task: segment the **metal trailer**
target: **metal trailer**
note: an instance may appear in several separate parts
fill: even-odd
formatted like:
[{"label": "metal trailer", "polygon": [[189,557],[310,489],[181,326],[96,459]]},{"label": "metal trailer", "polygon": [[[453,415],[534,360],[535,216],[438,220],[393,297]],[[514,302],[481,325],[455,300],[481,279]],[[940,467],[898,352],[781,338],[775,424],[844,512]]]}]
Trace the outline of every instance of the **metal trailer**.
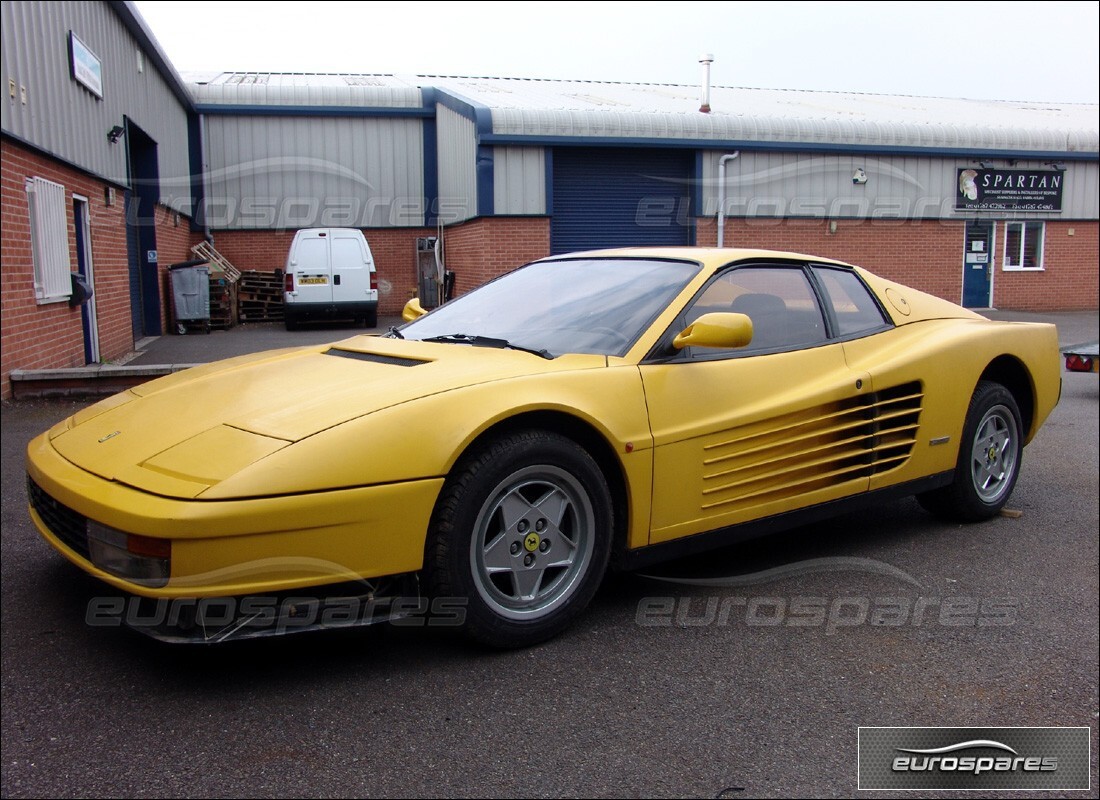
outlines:
[{"label": "metal trailer", "polygon": [[1090,343],[1083,343],[1062,348],[1061,352],[1065,359],[1065,364],[1067,371],[1076,372],[1096,373],[1100,372],[1100,342],[1095,341]]}]

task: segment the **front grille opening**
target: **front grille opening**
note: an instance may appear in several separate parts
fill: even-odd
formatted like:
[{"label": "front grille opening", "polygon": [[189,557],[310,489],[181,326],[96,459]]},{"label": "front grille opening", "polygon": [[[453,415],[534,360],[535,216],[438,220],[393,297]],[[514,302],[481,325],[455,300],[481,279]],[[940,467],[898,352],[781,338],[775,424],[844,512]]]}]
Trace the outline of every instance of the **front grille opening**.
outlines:
[{"label": "front grille opening", "polygon": [[28,476],[27,481],[27,491],[30,504],[51,533],[69,548],[85,559],[90,560],[87,530],[87,518],[61,503],[49,495]]}]

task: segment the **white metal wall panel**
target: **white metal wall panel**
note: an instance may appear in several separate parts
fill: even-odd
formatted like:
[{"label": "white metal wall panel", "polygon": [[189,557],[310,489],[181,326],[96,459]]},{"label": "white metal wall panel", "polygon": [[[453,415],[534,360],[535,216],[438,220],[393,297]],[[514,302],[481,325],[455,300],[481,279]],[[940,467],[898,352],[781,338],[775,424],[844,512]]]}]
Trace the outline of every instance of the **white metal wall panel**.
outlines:
[{"label": "white metal wall panel", "polygon": [[[187,112],[147,56],[140,72],[138,68],[138,44],[106,2],[45,2],[5,1],[2,5],[2,55],[0,59],[0,83],[7,95],[10,80],[16,85],[16,98],[6,97],[0,108],[2,129],[86,170],[122,184],[127,184],[126,140],[111,145],[105,136],[109,130],[129,117],[157,142],[163,203],[190,214],[190,193]],[[101,60],[104,98],[97,98],[71,77],[68,50],[70,29]],[[27,103],[21,102],[24,87]]]},{"label": "white metal wall panel", "polygon": [[34,285],[36,298],[40,303],[68,298],[71,294],[70,257],[65,186],[39,177],[27,178],[25,185],[30,209],[31,239],[34,267]]},{"label": "white metal wall panel", "polygon": [[475,122],[437,103],[436,110],[436,122],[438,157],[438,187],[440,208],[447,211],[445,222],[457,222],[477,216],[477,140]]},{"label": "white metal wall panel", "polygon": [[207,171],[206,187],[208,223],[215,228],[288,229],[311,227],[403,227],[424,225],[423,123],[418,118],[229,116],[205,116],[204,154]]},{"label": "white metal wall panel", "polygon": [[537,215],[546,213],[545,150],[539,147],[495,147],[494,152],[494,213],[498,215]]},{"label": "white metal wall panel", "polygon": [[[976,215],[955,213],[957,169],[975,166],[972,160],[936,158],[806,154],[743,150],[738,158],[726,163],[726,214],[732,216],[773,217],[899,219],[928,218],[954,219]],[[1100,202],[1096,193],[1098,166],[1094,163],[1066,161],[1062,213],[1018,213],[1007,218],[1096,219],[1100,213]],[[706,151],[703,158],[703,214],[714,217],[718,209],[718,161],[723,151]],[[1050,169],[1050,162],[1020,160],[1013,169]],[[855,170],[862,169],[868,178],[865,184],[853,183]]]}]

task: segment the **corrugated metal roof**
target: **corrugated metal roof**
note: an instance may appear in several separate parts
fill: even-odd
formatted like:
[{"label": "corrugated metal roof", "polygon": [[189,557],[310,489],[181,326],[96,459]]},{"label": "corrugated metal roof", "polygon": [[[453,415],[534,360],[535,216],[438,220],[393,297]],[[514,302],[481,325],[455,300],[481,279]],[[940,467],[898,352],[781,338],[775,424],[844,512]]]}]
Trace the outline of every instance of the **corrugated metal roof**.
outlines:
[{"label": "corrugated metal roof", "polygon": [[199,78],[188,76],[197,104],[411,107],[421,104],[420,87],[441,89],[491,110],[492,134],[507,139],[543,138],[715,140],[717,146],[730,142],[788,143],[911,148],[1100,153],[1100,112],[1095,104],[1002,101],[794,90],[712,87],[709,113],[699,113],[699,87],[691,85],[427,75],[226,72]]},{"label": "corrugated metal roof", "polygon": [[998,101],[813,91],[712,87],[709,113],[699,113],[699,90],[697,86],[553,80],[417,76],[425,84],[451,91],[492,110],[493,134],[520,137],[671,138],[743,141],[817,143],[934,148],[1097,152],[1100,148],[1097,105]]},{"label": "corrugated metal roof", "polygon": [[330,74],[308,73],[224,72],[212,74],[189,73],[184,76],[190,81],[192,94],[197,104],[283,106],[420,107],[422,103],[420,90],[416,84],[390,74]]}]

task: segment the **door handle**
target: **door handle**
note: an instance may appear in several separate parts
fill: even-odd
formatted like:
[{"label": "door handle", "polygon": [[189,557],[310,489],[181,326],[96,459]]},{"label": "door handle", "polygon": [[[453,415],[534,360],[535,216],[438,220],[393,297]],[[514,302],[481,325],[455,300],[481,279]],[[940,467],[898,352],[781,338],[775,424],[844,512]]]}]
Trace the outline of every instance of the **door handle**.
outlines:
[{"label": "door handle", "polygon": [[334,273],[333,278],[334,285],[340,285],[340,275]]}]

